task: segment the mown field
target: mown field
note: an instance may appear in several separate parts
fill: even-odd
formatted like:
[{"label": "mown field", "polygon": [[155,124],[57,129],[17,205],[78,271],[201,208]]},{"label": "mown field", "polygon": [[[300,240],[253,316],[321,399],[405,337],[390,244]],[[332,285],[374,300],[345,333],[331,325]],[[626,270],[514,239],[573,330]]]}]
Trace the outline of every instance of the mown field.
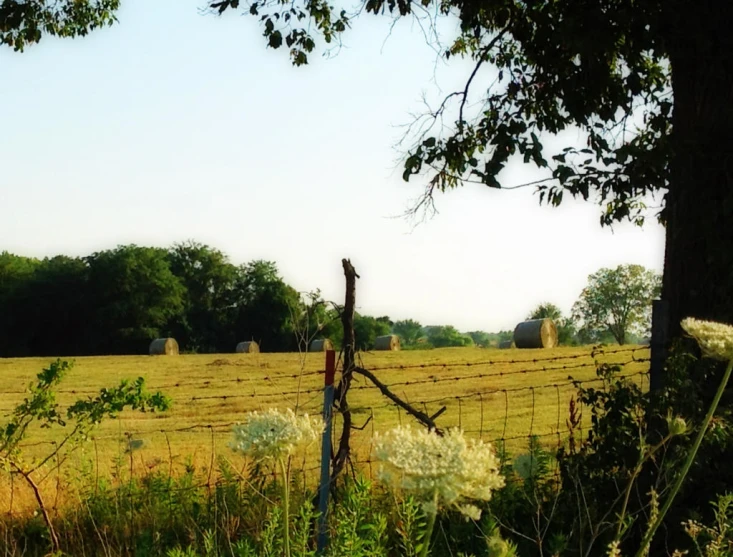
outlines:
[{"label": "mown field", "polygon": [[[57,506],[73,492],[73,483],[108,477],[123,469],[126,473],[141,474],[163,467],[174,474],[188,463],[198,469],[215,468],[218,459],[227,459],[239,467],[243,462],[228,446],[232,427],[249,410],[290,407],[313,414],[322,412],[324,353],[295,354],[241,354],[64,358],[74,361],[74,367],[60,386],[58,400],[62,407],[125,379],[144,377],[150,390],[160,390],[174,401],[170,411],[160,414],[127,413],[98,427],[92,440],[74,450],[65,462],[55,462],[39,477],[41,489]],[[595,361],[623,364],[623,374],[648,387],[648,347],[609,347],[604,354],[591,355],[591,347],[569,348],[546,350],[505,350],[465,348],[359,354],[360,365],[370,370],[396,394],[430,415],[445,407],[437,422],[441,427],[460,426],[470,435],[492,441],[502,439],[514,454],[522,450],[530,434],[540,435],[546,445],[558,444],[566,434],[568,405],[576,390],[569,379],[595,381]],[[362,377],[356,377],[349,398],[356,427],[352,442],[357,466],[369,475],[370,442],[375,432],[414,421]],[[24,388],[51,359],[46,358],[0,359],[0,427],[13,407],[24,398]],[[30,506],[30,494],[15,478],[12,490],[9,476],[0,470],[0,514]],[[58,430],[31,430],[22,450],[30,457],[46,455],[60,435]],[[319,448],[315,446],[294,465],[309,472],[318,468]]]}]

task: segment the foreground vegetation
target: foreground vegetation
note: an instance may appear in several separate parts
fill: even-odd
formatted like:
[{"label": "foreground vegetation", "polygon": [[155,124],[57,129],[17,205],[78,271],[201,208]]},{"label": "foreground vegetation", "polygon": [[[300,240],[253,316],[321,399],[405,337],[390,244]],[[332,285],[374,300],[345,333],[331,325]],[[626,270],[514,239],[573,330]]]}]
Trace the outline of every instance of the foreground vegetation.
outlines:
[{"label": "foreground vegetation", "polygon": [[[551,448],[532,435],[512,451],[499,441],[495,459],[483,443],[452,434],[442,438],[433,434],[379,434],[372,455],[377,470],[372,481],[364,479],[365,469],[343,476],[333,486],[333,500],[325,524],[330,540],[328,555],[576,555],[661,554],[677,549],[713,556],[730,554],[731,500],[725,493],[732,480],[728,461],[733,445],[728,424],[730,404],[715,412],[733,364],[724,370],[713,361],[696,359],[688,350],[676,349],[668,362],[665,392],[647,393],[618,366],[600,363],[595,370],[598,383],[581,385],[577,399],[593,418],[590,430],[581,428],[577,404],[564,415],[569,432],[561,444]],[[300,441],[317,439],[314,421],[277,418],[278,413],[267,412],[261,425],[246,414],[234,448],[212,457],[208,467],[185,461],[181,470],[156,466],[136,467],[137,451],[131,445],[106,475],[80,464],[64,471],[67,499],[55,509],[48,500],[42,514],[10,513],[0,523],[0,548],[4,555],[43,555],[51,548],[72,555],[314,555],[317,529],[316,490],[308,475],[308,453],[296,448]],[[68,421],[103,418],[130,404],[130,411],[167,408],[167,400],[156,393],[149,395],[137,381],[72,409]],[[50,395],[33,388],[29,404],[17,407],[10,425],[25,415],[37,416],[37,422],[56,422],[62,414]],[[60,364],[55,364],[37,376],[41,385]],[[307,436],[293,435],[299,424],[307,428]],[[267,436],[267,445],[252,445],[261,435]],[[662,534],[646,545],[659,525]],[[453,506],[465,497],[472,504]],[[5,428],[5,440],[16,430]],[[676,526],[685,521],[687,534]],[[18,453],[5,462],[18,462]],[[484,458],[485,470],[475,465]],[[281,438],[276,431],[292,431]]]},{"label": "foreground vegetation", "polygon": [[[321,415],[324,354],[267,354],[185,355],[177,357],[77,357],[59,389],[57,398],[62,407],[125,378],[143,377],[149,389],[161,391],[171,399],[171,408],[165,413],[122,412],[116,420],[103,423],[92,433],[92,440],[50,473],[41,487],[52,501],[62,502],[73,497],[66,489],[65,471],[92,468],[97,477],[108,477],[121,462],[136,475],[159,469],[180,473],[189,461],[196,469],[209,468],[220,456],[231,458],[228,444],[233,424],[241,420],[246,411],[276,407]],[[510,449],[523,446],[531,432],[538,435],[545,445],[556,446],[567,430],[566,420],[569,402],[575,391],[567,376],[582,380],[596,379],[594,360],[616,363],[648,358],[648,348],[639,347],[633,352],[610,346],[609,353],[592,356],[590,347],[543,350],[484,350],[473,348],[364,353],[361,362],[407,401],[432,414],[445,405],[446,409],[437,421],[442,427],[461,426],[469,436],[491,440],[505,438]],[[369,457],[373,434],[411,420],[364,380],[357,381],[350,396],[356,426],[367,426],[353,433],[352,444],[359,466],[368,476],[374,469]],[[5,394],[0,404],[0,416],[5,416],[27,395],[24,388],[50,360],[39,358],[0,360],[0,390]],[[35,457],[45,454],[58,437],[56,430],[36,428],[29,430],[24,450]],[[29,490],[18,483],[14,498],[0,497],[0,513],[31,508],[35,502]],[[626,365],[623,373],[636,373],[648,369],[648,362],[640,361]],[[319,454],[316,446],[307,456],[309,469],[317,468]],[[7,478],[0,478],[0,488],[7,494]],[[587,413],[582,425],[587,428],[590,422]],[[636,378],[648,386],[645,375]]]}]

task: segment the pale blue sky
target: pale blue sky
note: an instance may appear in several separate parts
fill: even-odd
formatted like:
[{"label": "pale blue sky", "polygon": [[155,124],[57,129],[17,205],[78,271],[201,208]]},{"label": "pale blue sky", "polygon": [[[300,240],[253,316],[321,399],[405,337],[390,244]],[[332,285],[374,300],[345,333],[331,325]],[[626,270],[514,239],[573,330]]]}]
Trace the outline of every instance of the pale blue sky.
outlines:
[{"label": "pale blue sky", "polygon": [[[440,214],[418,226],[398,217],[422,191],[421,181],[402,182],[393,146],[411,112],[419,109],[422,91],[433,92],[434,53],[425,45],[419,30],[404,22],[384,45],[389,21],[364,17],[346,37],[346,45],[335,58],[312,57],[312,65],[293,69],[284,51],[267,50],[254,17],[233,15],[219,18],[198,13],[202,0],[125,0],[119,24],[76,41],[45,39],[22,54],[0,48],[0,250],[39,257],[57,254],[79,255],[125,243],[165,246],[191,238],[222,249],[237,264],[259,257],[276,261],[287,282],[304,291],[320,287],[327,299],[343,300],[342,257],[350,257],[360,275],[357,303],[363,313],[420,320],[424,324],[452,324],[463,330],[511,328],[536,304],[547,299],[568,312],[590,274],[601,267],[635,262],[662,271],[663,229],[651,220],[643,230],[624,224],[613,231],[598,226],[599,207],[573,201],[558,209],[541,206],[529,190],[502,192],[473,185],[437,198]],[[447,91],[466,67],[439,68],[438,83]],[[518,184],[534,176],[516,164],[505,171],[509,182]]]}]

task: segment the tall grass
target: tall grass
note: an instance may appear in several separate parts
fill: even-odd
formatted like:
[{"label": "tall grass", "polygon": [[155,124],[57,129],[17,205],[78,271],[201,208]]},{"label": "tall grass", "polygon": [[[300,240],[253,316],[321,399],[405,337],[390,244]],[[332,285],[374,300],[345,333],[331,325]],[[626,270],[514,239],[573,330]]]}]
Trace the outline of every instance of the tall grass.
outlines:
[{"label": "tall grass", "polygon": [[[80,472],[74,484],[75,502],[61,508],[53,520],[63,554],[81,557],[152,556],[186,557],[203,556],[279,556],[283,555],[281,477],[256,465],[236,471],[226,459],[217,462],[217,474],[190,466],[181,475],[170,475],[164,471],[152,471],[143,477],[128,475],[122,465],[111,478],[97,479],[86,471]],[[334,494],[338,502],[328,515],[329,548],[325,555],[344,557],[399,555],[416,555],[424,518],[418,505],[409,500],[398,501],[365,478],[352,478],[340,483]],[[290,550],[293,556],[312,556],[316,554],[315,535],[317,513],[313,505],[316,489],[308,486],[302,471],[292,472]],[[0,520],[0,557],[40,557],[48,554],[50,543],[44,523],[34,515],[17,515]],[[481,527],[473,525],[474,541],[481,545]],[[443,554],[439,548],[432,555]]]}]

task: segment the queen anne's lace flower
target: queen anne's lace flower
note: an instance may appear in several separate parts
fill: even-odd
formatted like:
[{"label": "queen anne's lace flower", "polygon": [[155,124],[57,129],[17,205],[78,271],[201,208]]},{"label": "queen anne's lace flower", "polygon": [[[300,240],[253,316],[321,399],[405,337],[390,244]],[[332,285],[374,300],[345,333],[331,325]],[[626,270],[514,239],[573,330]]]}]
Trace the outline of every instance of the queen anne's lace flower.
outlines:
[{"label": "queen anne's lace flower", "polygon": [[693,318],[686,318],[681,323],[682,328],[696,340],[700,346],[704,355],[711,358],[722,360],[729,360],[733,359],[733,327],[725,324],[714,322],[698,320]]},{"label": "queen anne's lace flower", "polygon": [[464,504],[458,506],[459,511],[465,516],[467,520],[470,519],[477,521],[481,518],[481,509],[474,505],[470,504]]},{"label": "queen anne's lace flower", "polygon": [[239,424],[234,427],[234,441],[230,444],[232,448],[256,459],[278,459],[291,454],[297,447],[316,440],[323,428],[322,420],[310,417],[306,414],[297,417],[290,408],[284,413],[272,408],[264,412],[249,412],[244,424]]},{"label": "queen anne's lace flower", "polygon": [[381,463],[378,478],[394,489],[403,491],[412,495],[431,510],[452,506],[474,518],[481,514],[477,507],[461,504],[466,500],[485,501],[490,499],[492,491],[503,486],[505,482],[499,472],[499,463],[490,444],[480,441],[468,441],[460,430],[448,430],[443,437],[425,429],[413,430],[408,427],[399,427],[381,435],[375,435],[374,456]]}]

